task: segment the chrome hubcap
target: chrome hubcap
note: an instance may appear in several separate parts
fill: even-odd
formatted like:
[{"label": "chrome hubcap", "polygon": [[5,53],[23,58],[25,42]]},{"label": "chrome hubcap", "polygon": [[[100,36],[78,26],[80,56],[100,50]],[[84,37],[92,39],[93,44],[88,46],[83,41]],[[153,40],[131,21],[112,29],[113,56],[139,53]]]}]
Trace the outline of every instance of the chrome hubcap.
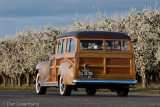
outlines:
[{"label": "chrome hubcap", "polygon": [[39,74],[37,74],[36,83],[36,92],[39,93],[40,89],[40,83]]},{"label": "chrome hubcap", "polygon": [[63,94],[64,92],[64,88],[65,88],[62,76],[60,79],[61,80],[60,83],[60,93]]}]

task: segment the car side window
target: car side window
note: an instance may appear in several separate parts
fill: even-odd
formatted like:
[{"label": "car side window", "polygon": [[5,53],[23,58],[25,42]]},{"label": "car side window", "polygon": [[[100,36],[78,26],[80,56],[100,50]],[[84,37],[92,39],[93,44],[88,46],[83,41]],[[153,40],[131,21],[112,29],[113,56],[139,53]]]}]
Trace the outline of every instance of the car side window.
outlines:
[{"label": "car side window", "polygon": [[70,52],[75,52],[76,45],[75,40],[76,39],[71,39],[71,40]]},{"label": "car side window", "polygon": [[59,40],[58,49],[58,54],[60,54],[62,49],[62,40]]},{"label": "car side window", "polygon": [[68,39],[67,40],[67,52],[75,52],[76,45],[75,40],[76,39],[70,38]]},{"label": "car side window", "polygon": [[70,40],[72,39],[67,39],[67,51],[65,52],[70,52]]},{"label": "car side window", "polygon": [[58,50],[58,54],[64,53],[65,51],[65,39],[61,40],[59,40]]},{"label": "car side window", "polygon": [[63,39],[62,44],[62,53],[66,52],[65,51],[65,39]]}]

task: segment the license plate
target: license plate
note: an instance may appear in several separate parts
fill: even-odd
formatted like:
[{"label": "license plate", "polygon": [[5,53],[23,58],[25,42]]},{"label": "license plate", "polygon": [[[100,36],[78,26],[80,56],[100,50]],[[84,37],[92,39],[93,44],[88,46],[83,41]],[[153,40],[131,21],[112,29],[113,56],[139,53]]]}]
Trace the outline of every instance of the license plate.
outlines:
[{"label": "license plate", "polygon": [[79,75],[82,76],[92,76],[93,75],[93,71],[89,70],[79,70]]}]

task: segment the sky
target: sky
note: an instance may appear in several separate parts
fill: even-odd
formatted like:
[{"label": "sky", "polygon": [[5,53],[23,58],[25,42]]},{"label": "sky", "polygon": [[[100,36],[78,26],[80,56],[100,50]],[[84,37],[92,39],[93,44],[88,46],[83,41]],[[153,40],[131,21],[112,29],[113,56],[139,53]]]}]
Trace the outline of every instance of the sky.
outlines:
[{"label": "sky", "polygon": [[14,35],[17,31],[18,32],[22,31],[28,28],[31,29],[39,29],[43,27],[48,24],[53,25],[51,26],[59,27],[66,26],[72,24],[75,18],[78,20],[85,20],[87,16],[92,15],[99,10],[102,13],[106,13],[108,18],[114,15],[115,13],[119,15],[130,11],[131,8],[136,8],[137,11],[141,11],[146,6],[151,6],[154,10],[156,2],[160,3],[160,0],[0,0],[0,38],[4,38],[6,34],[10,35]]}]

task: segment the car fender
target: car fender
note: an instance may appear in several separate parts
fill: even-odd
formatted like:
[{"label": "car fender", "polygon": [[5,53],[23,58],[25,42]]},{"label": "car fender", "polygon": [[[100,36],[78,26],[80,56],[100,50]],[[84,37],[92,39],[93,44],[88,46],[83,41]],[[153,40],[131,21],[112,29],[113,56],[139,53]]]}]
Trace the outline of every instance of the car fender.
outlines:
[{"label": "car fender", "polygon": [[74,67],[72,62],[70,61],[65,61],[61,63],[58,71],[58,75],[63,77],[64,84],[69,85],[74,85],[76,84],[71,81],[74,79]]},{"label": "car fender", "polygon": [[48,82],[49,80],[49,69],[50,61],[46,61],[44,62],[40,62],[36,67],[36,73],[38,70],[38,72],[40,76],[40,85],[43,86],[47,80]]}]

